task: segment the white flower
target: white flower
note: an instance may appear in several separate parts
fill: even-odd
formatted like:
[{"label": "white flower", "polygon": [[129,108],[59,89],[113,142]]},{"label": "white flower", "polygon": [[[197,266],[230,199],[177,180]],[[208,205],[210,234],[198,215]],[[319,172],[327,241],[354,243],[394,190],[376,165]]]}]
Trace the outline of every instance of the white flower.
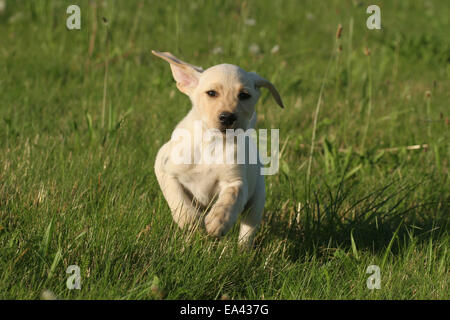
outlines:
[{"label": "white flower", "polygon": [[3,13],[5,11],[6,5],[6,0],[0,0],[0,13]]},{"label": "white flower", "polygon": [[223,48],[221,47],[215,47],[212,51],[213,54],[223,54]]},{"label": "white flower", "polygon": [[254,43],[250,45],[249,48],[250,53],[255,54],[261,53],[259,52],[261,51],[259,45],[255,43]]},{"label": "white flower", "polygon": [[244,22],[244,24],[251,26],[254,26],[256,23],[255,19],[245,19]]},{"label": "white flower", "polygon": [[271,53],[274,54],[278,53],[280,48],[278,44],[276,45],[271,49]]},{"label": "white flower", "polygon": [[24,18],[24,16],[23,12],[17,12],[8,19],[8,23],[13,24],[17,22],[18,22]]},{"label": "white flower", "polygon": [[309,20],[314,20],[315,19],[315,15],[310,12],[306,13],[306,18]]}]

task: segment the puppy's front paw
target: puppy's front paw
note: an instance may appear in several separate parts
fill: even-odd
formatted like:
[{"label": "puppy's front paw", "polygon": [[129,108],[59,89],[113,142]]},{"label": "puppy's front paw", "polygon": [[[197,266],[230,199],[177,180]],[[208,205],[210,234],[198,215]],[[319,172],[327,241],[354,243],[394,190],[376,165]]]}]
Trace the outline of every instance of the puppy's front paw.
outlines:
[{"label": "puppy's front paw", "polygon": [[220,210],[218,211],[214,211],[209,214],[205,217],[205,227],[208,234],[215,237],[221,237],[225,235],[229,230],[231,227],[231,225],[229,217],[226,213]]}]

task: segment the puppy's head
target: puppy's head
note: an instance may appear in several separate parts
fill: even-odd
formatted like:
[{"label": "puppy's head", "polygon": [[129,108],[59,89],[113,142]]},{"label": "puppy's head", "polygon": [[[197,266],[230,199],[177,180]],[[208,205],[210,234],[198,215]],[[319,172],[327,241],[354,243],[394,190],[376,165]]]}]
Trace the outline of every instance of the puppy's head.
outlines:
[{"label": "puppy's head", "polygon": [[152,51],[153,54],[169,62],[173,76],[176,82],[179,90],[189,96],[196,110],[209,129],[217,129],[223,132],[227,129],[247,129],[251,118],[255,110],[255,106],[260,96],[260,88],[264,87],[269,89],[280,107],[284,108],[280,95],[272,83],[253,72],[247,72],[237,66],[229,64],[222,64],[211,67],[204,71],[202,68],[194,66],[180,60],[168,52],[160,52]]}]

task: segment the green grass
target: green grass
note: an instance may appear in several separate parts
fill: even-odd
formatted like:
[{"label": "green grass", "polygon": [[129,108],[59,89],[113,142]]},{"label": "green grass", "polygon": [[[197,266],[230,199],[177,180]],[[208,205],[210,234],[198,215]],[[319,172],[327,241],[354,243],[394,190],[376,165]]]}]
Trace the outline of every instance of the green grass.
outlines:
[{"label": "green grass", "polygon": [[[97,1],[96,7],[86,1],[8,1],[4,12],[0,13],[0,282],[0,299],[38,299],[45,288],[63,299],[219,299],[224,296],[237,299],[449,299],[449,102],[450,48],[448,36],[448,5],[440,1],[380,1],[382,30],[366,29],[366,1],[160,1]],[[258,73],[276,83],[287,108],[280,110],[267,92],[258,103],[259,128],[280,128],[281,172],[266,178],[267,197],[264,220],[253,250],[241,252],[237,247],[237,227],[220,242],[198,232],[186,240],[186,234],[175,226],[152,170],[156,153],[191,106],[187,97],[176,90],[168,65],[150,54],[150,49],[168,51],[193,64],[206,67],[226,61]],[[81,6],[81,31],[67,31],[65,23],[67,5],[76,3]],[[78,265],[81,271],[81,290],[66,289],[67,266]],[[369,290],[366,286],[368,265],[381,267],[381,290]],[[340,40],[335,36],[338,23],[344,28]],[[426,144],[426,149],[410,150],[405,147]],[[260,53],[248,50],[251,44],[258,44]],[[280,50],[273,54],[271,50],[277,44]],[[222,53],[212,53],[220,46]],[[254,18],[255,25],[245,23]],[[109,19],[106,27],[101,18]],[[370,56],[363,54],[367,46]]]}]

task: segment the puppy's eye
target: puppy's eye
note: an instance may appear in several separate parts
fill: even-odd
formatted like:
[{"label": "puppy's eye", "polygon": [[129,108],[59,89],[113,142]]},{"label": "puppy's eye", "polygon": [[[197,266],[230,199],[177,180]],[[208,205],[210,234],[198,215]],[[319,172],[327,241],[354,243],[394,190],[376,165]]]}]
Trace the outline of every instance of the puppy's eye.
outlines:
[{"label": "puppy's eye", "polygon": [[206,92],[207,95],[211,97],[216,97],[218,96],[218,92],[217,92],[213,90],[210,90]]},{"label": "puppy's eye", "polygon": [[251,96],[249,93],[245,92],[240,92],[238,95],[239,100],[246,100],[252,97]]}]

